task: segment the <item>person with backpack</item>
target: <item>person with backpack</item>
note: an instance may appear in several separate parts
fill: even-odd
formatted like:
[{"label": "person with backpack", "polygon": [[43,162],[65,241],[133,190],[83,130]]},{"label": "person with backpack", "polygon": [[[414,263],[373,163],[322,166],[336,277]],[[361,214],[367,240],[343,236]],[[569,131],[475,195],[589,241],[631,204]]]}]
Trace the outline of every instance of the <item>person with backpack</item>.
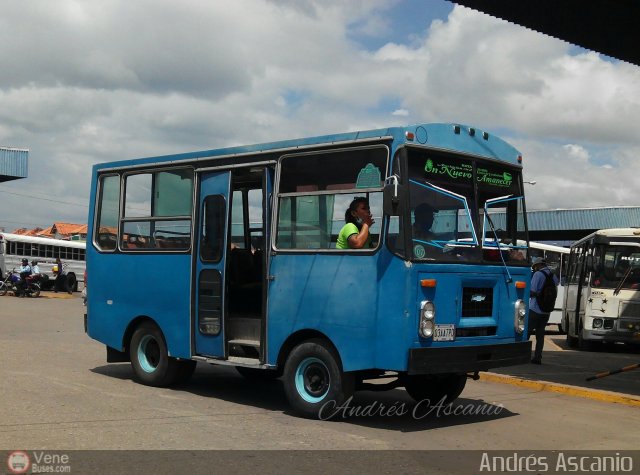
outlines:
[{"label": "person with backpack", "polygon": [[533,332],[536,336],[536,341],[534,353],[531,363],[536,364],[541,364],[542,353],[544,344],[545,329],[549,319],[550,313],[554,310],[557,293],[558,279],[547,266],[543,257],[535,257],[532,261],[532,266],[533,274],[531,282],[531,288],[529,310],[529,321],[528,328],[530,337]]}]

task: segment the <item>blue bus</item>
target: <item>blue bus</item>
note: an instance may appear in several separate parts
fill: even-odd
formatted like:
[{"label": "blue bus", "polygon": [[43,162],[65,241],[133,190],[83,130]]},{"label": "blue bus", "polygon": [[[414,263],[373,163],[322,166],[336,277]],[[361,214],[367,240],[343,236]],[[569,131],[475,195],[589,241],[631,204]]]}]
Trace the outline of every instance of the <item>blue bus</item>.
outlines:
[{"label": "blue bus", "polygon": [[[198,362],[234,366],[246,378],[281,377],[287,400],[297,414],[316,418],[326,405],[342,404],[358,389],[404,387],[414,400],[452,401],[460,395],[468,377],[477,379],[479,371],[527,362],[531,356],[526,327],[530,275],[521,154],[502,139],[479,129],[458,124],[422,124],[99,164],[93,167],[86,263],[90,279],[85,326],[88,335],[106,345],[108,362],[130,361],[136,381],[153,386],[169,386],[187,381]],[[371,245],[358,249],[337,249],[338,223],[354,197],[366,197],[375,221],[370,228]],[[428,205],[433,217],[428,234],[415,229],[415,209]],[[371,384],[371,379],[395,377],[393,384]]]}]

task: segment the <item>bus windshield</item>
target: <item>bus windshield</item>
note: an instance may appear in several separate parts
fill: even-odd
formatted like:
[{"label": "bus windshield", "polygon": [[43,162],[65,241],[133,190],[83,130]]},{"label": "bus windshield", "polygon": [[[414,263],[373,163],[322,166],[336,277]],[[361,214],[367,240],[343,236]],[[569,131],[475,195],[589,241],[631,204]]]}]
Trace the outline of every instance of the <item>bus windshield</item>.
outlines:
[{"label": "bus windshield", "polygon": [[410,148],[408,152],[408,171],[411,242],[414,259],[445,262],[506,263],[527,265],[527,247],[517,243],[526,243],[526,232],[523,199],[520,187],[519,170],[503,164],[477,160],[437,151]]},{"label": "bus windshield", "polygon": [[599,246],[596,251],[596,270],[593,277],[592,284],[593,288],[605,288],[640,289],[640,244],[634,243],[630,243],[627,245],[609,245]]}]

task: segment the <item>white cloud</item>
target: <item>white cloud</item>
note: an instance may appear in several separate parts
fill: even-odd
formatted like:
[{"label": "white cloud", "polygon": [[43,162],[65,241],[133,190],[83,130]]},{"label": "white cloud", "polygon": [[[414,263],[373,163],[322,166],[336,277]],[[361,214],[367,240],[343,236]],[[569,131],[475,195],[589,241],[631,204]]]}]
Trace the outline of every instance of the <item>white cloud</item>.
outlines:
[{"label": "white cloud", "polygon": [[[640,204],[633,184],[640,141],[633,126],[640,117],[640,68],[606,61],[594,53],[570,56],[568,44],[458,6],[446,21],[435,21],[427,30],[407,32],[408,44],[388,43],[371,52],[352,41],[352,33],[381,37],[388,32],[384,12],[396,3],[383,1],[253,1],[216,2],[155,0],[95,2],[68,0],[33,2],[7,0],[0,18],[0,60],[5,66],[0,77],[0,144],[31,148],[29,179],[0,184],[0,190],[29,190],[57,199],[87,204],[91,165],[97,162],[369,128],[412,122],[448,121],[472,124],[501,136],[523,150],[526,176],[539,182],[529,189],[529,207],[538,209],[590,205]],[[5,205],[0,220],[48,225],[53,220],[84,221],[88,210],[0,194]]]}]

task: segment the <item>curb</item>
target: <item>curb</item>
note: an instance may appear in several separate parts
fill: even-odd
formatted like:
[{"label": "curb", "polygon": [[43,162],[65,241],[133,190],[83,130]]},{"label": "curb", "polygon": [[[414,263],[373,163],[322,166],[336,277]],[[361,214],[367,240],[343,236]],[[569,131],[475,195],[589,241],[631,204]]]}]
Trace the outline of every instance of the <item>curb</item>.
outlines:
[{"label": "curb", "polygon": [[605,402],[622,404],[634,407],[640,407],[640,397],[600,390],[585,389],[581,387],[543,381],[534,381],[512,376],[484,372],[479,375],[481,381],[485,381],[505,384],[509,384],[534,390],[552,392],[590,399]]}]

